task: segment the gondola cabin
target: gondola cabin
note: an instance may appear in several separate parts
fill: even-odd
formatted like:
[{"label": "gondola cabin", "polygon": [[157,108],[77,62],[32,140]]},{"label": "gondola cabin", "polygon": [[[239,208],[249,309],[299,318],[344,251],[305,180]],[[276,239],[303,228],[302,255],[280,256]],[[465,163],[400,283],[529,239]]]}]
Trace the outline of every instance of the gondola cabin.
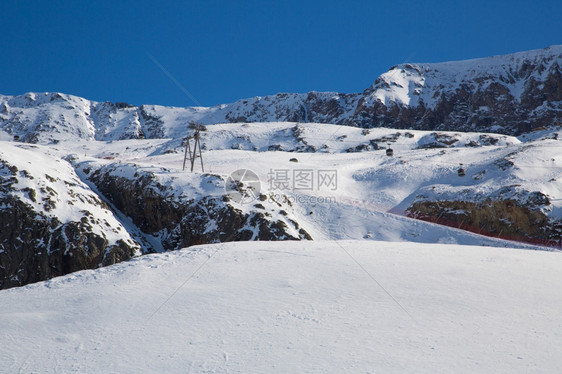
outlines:
[{"label": "gondola cabin", "polygon": [[14,141],[19,141],[20,139],[19,135],[14,135],[13,138]]},{"label": "gondola cabin", "polygon": [[391,149],[390,144],[388,144],[388,148],[386,150],[386,155],[389,156],[393,156],[394,152],[392,148]]},{"label": "gondola cabin", "polygon": [[466,173],[465,169],[461,167],[461,168],[458,169],[458,175],[459,177],[463,177],[467,174]]}]

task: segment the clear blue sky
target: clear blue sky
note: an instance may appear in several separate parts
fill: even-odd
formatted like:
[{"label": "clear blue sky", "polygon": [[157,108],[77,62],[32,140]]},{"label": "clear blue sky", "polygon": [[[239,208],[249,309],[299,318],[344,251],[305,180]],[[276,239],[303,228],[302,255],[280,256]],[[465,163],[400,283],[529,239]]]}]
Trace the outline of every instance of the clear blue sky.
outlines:
[{"label": "clear blue sky", "polygon": [[179,106],[195,105],[192,99],[178,88],[149,56],[153,57],[204,106],[227,103],[241,98],[287,92],[329,91],[361,92],[391,66],[404,62],[437,62],[482,57],[562,44],[562,2],[558,0],[544,1],[402,1],[392,0],[382,1],[208,1],[88,1],[68,0],[32,1],[0,0],[0,94],[14,95],[32,91],[55,91],[72,94],[99,101],[123,101],[135,104],[155,104]]}]

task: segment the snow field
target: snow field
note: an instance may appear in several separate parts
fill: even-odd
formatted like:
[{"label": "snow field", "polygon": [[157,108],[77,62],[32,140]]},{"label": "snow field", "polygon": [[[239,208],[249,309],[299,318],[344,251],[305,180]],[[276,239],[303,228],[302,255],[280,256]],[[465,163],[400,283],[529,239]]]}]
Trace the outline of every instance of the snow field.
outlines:
[{"label": "snow field", "polygon": [[559,270],[562,260],[558,253],[455,245],[351,241],[329,242],[267,242],[231,243],[196,247],[172,253],[150,255],[106,268],[80,272],[33,285],[0,292],[1,372],[87,372],[91,373],[208,372],[220,373],[301,372],[379,372],[392,373],[415,372],[519,372],[552,373],[562,370],[562,360],[556,348],[562,343],[562,320],[558,317],[562,306],[561,274]]}]

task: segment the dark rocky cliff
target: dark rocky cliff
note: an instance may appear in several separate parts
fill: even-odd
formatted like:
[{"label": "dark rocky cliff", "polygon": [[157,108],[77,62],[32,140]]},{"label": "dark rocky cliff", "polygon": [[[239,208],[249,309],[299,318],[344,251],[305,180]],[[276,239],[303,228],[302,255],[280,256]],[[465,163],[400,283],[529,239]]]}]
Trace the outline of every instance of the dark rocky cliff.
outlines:
[{"label": "dark rocky cliff", "polygon": [[[133,223],[145,233],[159,238],[164,250],[174,250],[198,244],[251,240],[290,240],[311,239],[310,235],[296,223],[280,212],[283,208],[290,210],[285,203],[272,201],[262,194],[262,201],[254,206],[246,206],[243,212],[226,194],[220,193],[224,180],[218,175],[204,174],[200,176],[202,185],[220,185],[216,192],[206,196],[194,193],[190,195],[178,194],[172,183],[161,182],[156,173],[131,165],[111,164],[94,170],[86,169],[89,180],[95,184],[98,190],[118,209],[132,219]],[[118,170],[125,167],[136,169],[135,176],[131,178],[124,177]]]},{"label": "dark rocky cliff", "polygon": [[[113,264],[130,258],[140,250],[138,244],[128,236],[127,232],[113,221],[109,222],[96,212],[103,211],[110,216],[108,208],[96,195],[79,192],[84,186],[79,186],[71,179],[64,180],[75,199],[60,202],[58,198],[62,191],[57,191],[49,186],[51,176],[36,175],[0,159],[0,289],[24,285],[81,270],[90,269]],[[91,210],[80,210],[72,219],[62,218],[50,213],[55,212],[58,204],[71,205],[79,201],[90,206]],[[27,179],[37,183],[38,188],[22,187],[17,185]],[[118,233],[123,239],[111,240],[111,235]],[[38,203],[42,210],[36,209]]]}]

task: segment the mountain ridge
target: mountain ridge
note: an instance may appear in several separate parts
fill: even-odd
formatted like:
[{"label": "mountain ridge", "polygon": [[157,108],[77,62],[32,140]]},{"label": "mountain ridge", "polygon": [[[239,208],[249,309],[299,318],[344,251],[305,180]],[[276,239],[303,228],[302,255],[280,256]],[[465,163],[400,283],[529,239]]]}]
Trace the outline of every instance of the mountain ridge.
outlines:
[{"label": "mountain ridge", "polygon": [[538,128],[562,123],[562,44],[541,49],[469,60],[435,63],[406,63],[394,66],[376,79],[374,83],[361,93],[343,93],[331,92],[285,93],[241,99],[235,102],[208,107],[168,107],[157,105],[136,106],[125,103],[95,102],[76,96],[57,93],[28,93],[17,96],[0,96],[0,130],[4,132],[4,137],[16,136],[27,142],[51,142],[70,137],[94,140],[110,140],[183,136],[190,121],[206,124],[249,122],[299,122],[330,123],[364,128],[385,127],[422,130],[494,132],[509,135],[519,135]]}]

